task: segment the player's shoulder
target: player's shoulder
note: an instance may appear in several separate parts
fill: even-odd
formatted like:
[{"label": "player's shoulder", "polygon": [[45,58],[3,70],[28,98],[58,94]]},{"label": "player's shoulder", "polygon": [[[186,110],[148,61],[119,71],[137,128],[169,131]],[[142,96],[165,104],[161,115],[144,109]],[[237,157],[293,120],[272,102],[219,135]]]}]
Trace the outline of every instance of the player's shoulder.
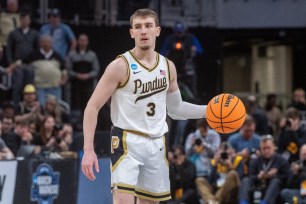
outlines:
[{"label": "player's shoulder", "polygon": [[118,55],[113,61],[112,60],[108,66],[108,68],[115,70],[121,71],[126,70],[127,66],[128,68],[128,63],[126,59],[123,55]]}]

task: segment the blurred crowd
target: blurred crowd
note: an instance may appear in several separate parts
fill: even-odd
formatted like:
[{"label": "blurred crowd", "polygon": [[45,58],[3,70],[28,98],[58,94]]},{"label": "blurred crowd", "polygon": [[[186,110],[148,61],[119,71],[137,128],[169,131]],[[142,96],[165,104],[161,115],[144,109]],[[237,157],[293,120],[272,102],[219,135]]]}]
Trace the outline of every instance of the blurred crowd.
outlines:
[{"label": "blurred crowd", "polygon": [[[239,130],[229,135],[220,134],[209,127],[205,119],[188,122],[196,124],[193,131],[191,125],[185,126],[190,134],[182,135],[183,138],[175,140],[169,154],[170,169],[173,203],[206,203],[213,204],[218,203],[263,204],[286,203],[306,203],[306,130],[305,126],[306,118],[306,107],[305,90],[298,88],[294,90],[291,103],[283,110],[278,104],[277,96],[273,94],[267,95],[265,106],[261,107],[254,95],[248,96],[245,103],[247,114],[245,122]],[[178,143],[175,141],[183,141]]]},{"label": "blurred crowd", "polygon": [[[49,15],[49,23],[41,26],[39,30],[31,29],[31,14],[25,10],[20,9],[17,0],[7,0],[7,7],[0,13],[0,93],[0,160],[6,160],[22,158],[51,158],[55,159],[76,157],[74,146],[75,133],[82,131],[81,124],[76,124],[76,118],[82,118],[82,113],[99,77],[100,67],[96,53],[90,49],[88,35],[83,33],[76,37],[72,29],[61,21],[60,9],[52,9]],[[305,90],[298,88],[293,91],[291,103],[284,108],[278,105],[278,99],[276,94],[267,95],[264,106],[260,106],[256,97],[252,94],[246,98],[245,106],[248,114],[242,128],[231,135],[221,135],[209,127],[205,119],[173,122],[170,135],[170,149],[168,157],[170,169],[171,189],[173,200],[169,203],[185,203],[189,204],[206,203],[239,203],[243,204],[252,203],[306,203],[306,107]],[[179,83],[184,99],[192,102],[197,97],[195,57],[202,53],[203,49],[195,36],[188,32],[186,26],[181,22],[176,22],[173,34],[167,37],[160,52],[175,62],[181,60],[178,64]],[[75,112],[79,113],[78,117],[72,116]]]},{"label": "blurred crowd", "polygon": [[82,33],[76,37],[72,29],[61,21],[61,13],[59,9],[52,9],[49,13],[49,22],[43,25],[38,30],[31,28],[31,14],[27,8],[20,8],[18,0],[6,0],[6,7],[1,9],[0,18],[0,115],[0,159],[8,159],[29,157],[58,158],[76,156],[70,152],[73,141],[74,131],[81,131],[81,121],[76,125],[73,121],[78,120],[70,114],[78,113],[78,118],[82,118],[82,113],[93,90],[100,72],[100,66],[96,53],[90,49],[88,34]]}]

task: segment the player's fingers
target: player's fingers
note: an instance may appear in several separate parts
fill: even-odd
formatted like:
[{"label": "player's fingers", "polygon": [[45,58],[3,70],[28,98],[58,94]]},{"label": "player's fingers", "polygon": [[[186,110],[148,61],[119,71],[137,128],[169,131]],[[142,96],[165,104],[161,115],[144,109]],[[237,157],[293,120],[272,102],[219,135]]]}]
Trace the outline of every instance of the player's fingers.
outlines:
[{"label": "player's fingers", "polygon": [[85,165],[82,165],[82,171],[84,175],[88,178],[90,178],[88,176],[87,169]]},{"label": "player's fingers", "polygon": [[82,170],[84,174],[88,179],[93,180],[92,175],[91,177],[90,172],[89,168],[90,170],[90,165],[82,165]]},{"label": "player's fingers", "polygon": [[96,178],[93,172],[93,167],[91,164],[91,166],[87,168],[89,178],[92,180],[96,180],[94,179]]},{"label": "player's fingers", "polygon": [[96,172],[99,172],[99,166],[97,158],[96,158],[94,162],[94,164]]}]

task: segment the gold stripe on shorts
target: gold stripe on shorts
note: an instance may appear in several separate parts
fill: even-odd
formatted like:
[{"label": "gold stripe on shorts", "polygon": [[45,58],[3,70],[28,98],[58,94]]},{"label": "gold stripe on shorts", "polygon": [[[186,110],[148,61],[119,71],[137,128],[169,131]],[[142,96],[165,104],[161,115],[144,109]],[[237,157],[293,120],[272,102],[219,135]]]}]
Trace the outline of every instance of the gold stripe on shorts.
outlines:
[{"label": "gold stripe on shorts", "polygon": [[163,136],[164,150],[164,158],[167,165],[169,168],[169,163],[167,157],[166,153],[167,155],[166,145],[165,136]]},{"label": "gold stripe on shorts", "polygon": [[147,137],[151,137],[147,134],[143,133],[139,131],[131,130],[123,130],[129,133],[135,134],[140,136]]}]

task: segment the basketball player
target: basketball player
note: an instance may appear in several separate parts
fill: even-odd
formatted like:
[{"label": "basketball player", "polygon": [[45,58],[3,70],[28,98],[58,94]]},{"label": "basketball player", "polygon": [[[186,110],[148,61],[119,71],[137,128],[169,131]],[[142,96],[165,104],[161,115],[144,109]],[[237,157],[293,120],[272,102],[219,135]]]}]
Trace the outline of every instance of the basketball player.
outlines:
[{"label": "basketball player", "polygon": [[98,173],[99,171],[97,157],[94,151],[93,143],[98,111],[111,96],[111,119],[114,126],[111,132],[111,154],[112,172],[111,181],[114,204],[134,204],[135,195],[139,204],[155,204],[161,201],[170,199],[169,169],[167,161],[164,134],[169,130],[165,121],[167,112],[173,119],[195,119],[205,117],[206,106],[201,106],[187,103],[182,101],[178,86],[175,65],[164,57],[155,52],[155,42],[161,31],[157,15],[154,11],[147,9],[139,9],[130,18],[131,27],[130,34],[135,41],[135,48],[119,56],[108,65],[88,103],[84,113],[84,154],[82,162],[82,170],[88,179],[94,180],[93,165]]}]

